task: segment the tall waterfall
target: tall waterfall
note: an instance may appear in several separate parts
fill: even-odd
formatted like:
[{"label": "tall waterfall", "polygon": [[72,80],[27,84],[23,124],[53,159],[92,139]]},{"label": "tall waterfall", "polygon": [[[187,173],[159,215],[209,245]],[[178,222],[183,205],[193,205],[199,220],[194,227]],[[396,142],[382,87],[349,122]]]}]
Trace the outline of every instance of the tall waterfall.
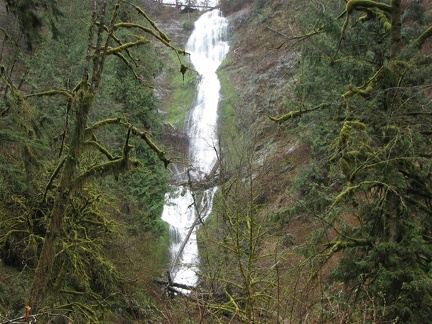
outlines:
[{"label": "tall waterfall", "polygon": [[[197,95],[194,106],[188,114],[185,126],[190,141],[189,156],[190,163],[188,175],[192,181],[202,181],[210,173],[215,166],[217,159],[217,140],[216,136],[217,110],[219,99],[220,83],[216,74],[217,69],[228,52],[227,33],[228,20],[222,16],[220,11],[216,9],[202,15],[195,23],[195,28],[186,45],[186,50],[190,55],[191,61],[195,69],[200,74],[200,80],[197,91]],[[165,205],[163,210],[162,219],[169,223],[171,240],[170,246],[171,266],[171,277],[175,282],[193,286],[198,282],[197,274],[199,263],[198,247],[196,237],[196,225],[206,218],[211,211],[213,196],[216,188],[212,188],[205,191],[201,201],[194,200],[194,194],[187,187],[179,186],[173,194],[167,194],[165,198]]]}]

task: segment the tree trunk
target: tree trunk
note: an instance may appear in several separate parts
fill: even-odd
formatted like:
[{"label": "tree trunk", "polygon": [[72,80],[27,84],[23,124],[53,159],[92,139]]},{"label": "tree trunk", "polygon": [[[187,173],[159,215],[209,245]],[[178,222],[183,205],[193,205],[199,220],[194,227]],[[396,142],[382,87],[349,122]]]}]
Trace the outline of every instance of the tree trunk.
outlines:
[{"label": "tree trunk", "polygon": [[76,103],[73,107],[75,108],[76,122],[68,156],[66,158],[65,164],[60,176],[60,182],[57,191],[46,235],[35,273],[30,293],[29,305],[36,311],[45,294],[51,286],[56,250],[56,246],[58,239],[62,235],[64,218],[67,211],[67,207],[70,197],[80,189],[73,185],[73,180],[77,173],[78,163],[82,146],[84,133],[87,124],[88,114],[93,104],[94,95],[92,90],[79,90],[77,94]]}]

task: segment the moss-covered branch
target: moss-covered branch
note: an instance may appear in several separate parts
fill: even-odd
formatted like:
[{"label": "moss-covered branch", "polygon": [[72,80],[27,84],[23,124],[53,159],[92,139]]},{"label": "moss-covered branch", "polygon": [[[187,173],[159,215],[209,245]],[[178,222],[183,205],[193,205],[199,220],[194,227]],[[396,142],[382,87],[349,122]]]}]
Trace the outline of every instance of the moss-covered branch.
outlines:
[{"label": "moss-covered branch", "polygon": [[300,116],[309,111],[305,110],[294,110],[296,111],[291,111],[279,117],[268,116],[269,119],[278,123],[281,123],[286,121]]},{"label": "moss-covered branch", "polygon": [[51,189],[54,179],[56,178],[64,164],[66,159],[64,157],[57,166],[53,173],[52,174],[47,185],[46,185],[43,197],[43,200],[47,199],[46,198],[47,192]]},{"label": "moss-covered branch", "polygon": [[371,95],[374,90],[377,83],[393,74],[395,76],[398,67],[406,67],[408,63],[400,60],[394,60],[388,64],[381,67],[378,70],[363,86],[359,87],[350,84],[347,91],[342,95],[342,98],[347,99],[347,98],[355,95],[359,95],[367,99]]},{"label": "moss-covered branch", "polygon": [[279,49],[289,41],[293,40],[298,41],[302,41],[319,34],[326,32],[326,29],[323,27],[319,27],[315,26],[311,31],[304,34],[293,36],[289,36],[269,26],[266,26],[268,29],[278,34],[286,39],[286,41],[284,41],[280,44],[274,48]]},{"label": "moss-covered branch", "polygon": [[370,0],[349,0],[346,4],[346,9],[336,18],[340,18],[346,15],[345,20],[341,30],[341,36],[339,42],[337,46],[336,53],[338,53],[341,43],[345,36],[345,33],[349,23],[350,16],[353,11],[363,11],[367,12],[366,16],[361,17],[360,20],[363,21],[369,20],[376,17],[380,20],[383,25],[385,29],[389,30],[391,28],[391,24],[388,20],[385,14],[389,14],[392,10],[392,6],[388,4],[374,1]]},{"label": "moss-covered branch", "polygon": [[418,36],[413,43],[414,46],[420,49],[421,49],[426,41],[427,40],[431,37],[432,37],[432,26],[428,27],[423,33]]},{"label": "moss-covered branch", "polygon": [[116,118],[109,118],[98,122],[89,127],[86,128],[86,135],[89,136],[94,131],[106,125],[111,124],[119,124],[125,126],[130,130],[133,135],[141,137],[153,151],[157,154],[159,158],[164,164],[166,168],[171,161],[166,157],[166,152],[157,146],[151,138],[151,134],[145,131],[141,131],[137,129],[137,128],[127,121],[123,120],[120,116]]},{"label": "moss-covered branch", "polygon": [[73,181],[73,188],[79,188],[91,178],[98,177],[102,177],[108,175],[117,174],[121,172],[129,169],[131,165],[139,165],[139,161],[131,161],[130,160],[131,164],[126,161],[122,156],[112,161],[107,162],[96,165],[92,167],[83,173],[76,177]]},{"label": "moss-covered branch", "polygon": [[47,96],[62,95],[70,99],[73,99],[73,95],[70,91],[64,90],[49,90],[45,91],[36,93],[29,94],[24,96],[26,98],[38,96]]},{"label": "moss-covered branch", "polygon": [[366,98],[370,97],[371,93],[373,92],[375,83],[374,81],[371,81],[360,87],[357,87],[351,84],[348,86],[348,90],[342,95],[343,100],[353,96],[358,94],[359,95]]},{"label": "moss-covered branch", "polygon": [[138,37],[138,40],[131,42],[124,43],[116,47],[109,47],[107,51],[107,55],[115,54],[130,48],[144,44],[147,44],[151,42],[147,39],[143,37]]},{"label": "moss-covered branch", "polygon": [[391,5],[385,3],[373,1],[371,0],[351,0],[347,1],[345,9],[337,18],[340,18],[346,14],[347,15],[351,14],[353,11],[358,10],[363,10],[376,8],[389,13],[392,9]]},{"label": "moss-covered branch", "polygon": [[[107,26],[104,26],[104,30],[109,34],[111,39],[115,41],[118,45],[118,46],[122,46],[123,44],[123,43],[112,31],[111,32]],[[129,50],[129,48],[125,48],[124,50],[131,59],[135,62],[137,59],[133,57],[132,56]]]},{"label": "moss-covered branch", "polygon": [[117,117],[115,118],[109,118],[99,121],[95,123],[91,126],[87,127],[85,131],[86,133],[86,135],[88,135],[92,133],[96,130],[106,125],[113,124],[119,124],[121,120],[121,117]]},{"label": "moss-covered branch", "polygon": [[[328,211],[332,210],[333,208],[345,198],[346,198],[355,193],[356,190],[362,188],[367,187],[371,188],[373,187],[384,188],[389,191],[395,194],[396,197],[400,197],[400,195],[397,191],[397,188],[387,183],[380,181],[371,180],[367,180],[359,183],[355,185],[348,183],[347,187],[335,197],[332,204],[329,208]],[[404,203],[401,198],[401,203],[405,208],[405,203]]]},{"label": "moss-covered branch", "polygon": [[155,144],[151,137],[151,136],[152,135],[145,131],[140,131],[135,127],[129,123],[125,123],[126,126],[131,130],[132,134],[141,137],[147,144],[157,155],[160,160],[164,163],[165,167],[167,167],[171,162],[166,156],[166,152],[164,151]]},{"label": "moss-covered branch", "polygon": [[350,238],[347,240],[337,240],[330,242],[326,244],[326,247],[330,249],[329,253],[332,254],[349,248],[353,248],[363,246],[371,246],[372,242],[366,239],[354,238]]},{"label": "moss-covered branch", "polygon": [[171,41],[167,36],[167,35],[160,30],[153,20],[151,20],[147,14],[139,7],[135,5],[132,6],[136,9],[138,13],[144,17],[159,34],[160,38],[169,43]]},{"label": "moss-covered branch", "polygon": [[134,68],[124,55],[120,52],[114,52],[113,54],[121,59],[127,66],[133,74],[135,78],[136,79],[141,82],[143,83],[150,88],[153,88],[153,86],[140,77],[136,72]]},{"label": "moss-covered branch", "polygon": [[355,10],[365,8],[377,8],[386,12],[390,12],[392,8],[391,5],[390,5],[386,3],[369,0],[349,0],[346,5],[346,11],[350,13]]},{"label": "moss-covered branch", "polygon": [[355,85],[349,84],[348,89],[342,96],[343,99],[346,99],[355,95],[359,95],[365,98],[371,97],[370,96],[375,87],[375,85],[379,80],[381,78],[385,75],[386,70],[386,66],[382,66],[372,77],[369,81],[367,81],[364,85],[360,87],[356,87]]},{"label": "moss-covered branch", "polygon": [[170,41],[166,38],[161,36],[161,32],[156,33],[156,32],[146,27],[136,23],[124,22],[120,22],[116,24],[115,23],[114,28],[115,30],[121,28],[136,28],[141,30],[153,36],[154,37],[166,46],[172,49],[181,54],[185,54],[187,53],[183,50],[179,50],[170,44]]},{"label": "moss-covered branch", "polygon": [[85,143],[92,146],[96,147],[99,151],[100,152],[108,158],[108,160],[113,161],[119,158],[120,157],[113,156],[108,150],[108,149],[103,146],[103,145],[96,141],[86,141]]},{"label": "moss-covered branch", "polygon": [[329,107],[330,105],[326,103],[321,103],[321,104],[313,108],[309,109],[303,109],[292,111],[289,112],[279,117],[268,116],[269,119],[273,121],[278,123],[282,123],[288,120],[293,119],[302,115],[306,113],[312,112],[312,111],[320,109]]}]

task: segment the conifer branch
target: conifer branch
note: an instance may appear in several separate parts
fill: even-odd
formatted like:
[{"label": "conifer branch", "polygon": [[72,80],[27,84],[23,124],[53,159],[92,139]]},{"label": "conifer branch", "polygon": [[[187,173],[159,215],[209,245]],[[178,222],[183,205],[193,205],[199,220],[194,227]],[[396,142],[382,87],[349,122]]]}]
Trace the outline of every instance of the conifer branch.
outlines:
[{"label": "conifer branch", "polygon": [[326,29],[323,27],[319,27],[315,26],[312,31],[306,33],[301,35],[289,36],[269,26],[266,26],[267,28],[275,33],[276,33],[286,39],[286,41],[284,41],[280,44],[275,47],[275,49],[279,49],[289,41],[293,40],[302,41],[319,34],[326,32]]}]

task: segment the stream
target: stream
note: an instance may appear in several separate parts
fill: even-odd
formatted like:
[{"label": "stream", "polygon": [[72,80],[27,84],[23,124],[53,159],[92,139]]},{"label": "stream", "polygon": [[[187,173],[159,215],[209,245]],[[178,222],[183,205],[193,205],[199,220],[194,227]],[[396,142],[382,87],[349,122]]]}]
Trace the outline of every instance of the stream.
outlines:
[{"label": "stream", "polygon": [[[176,179],[178,183],[193,182],[203,182],[216,166],[218,145],[217,140],[217,111],[219,100],[220,84],[216,71],[222,62],[229,49],[227,38],[228,21],[217,8],[202,15],[195,23],[195,27],[186,45],[186,50],[190,55],[191,63],[199,75],[199,83],[197,89],[197,94],[193,106],[186,117],[185,130],[189,138],[189,166],[185,170],[176,172]],[[165,195],[165,203],[162,215],[162,219],[170,225],[170,242],[169,253],[170,257],[169,270],[171,278],[174,282],[194,287],[198,282],[199,256],[196,234],[197,227],[211,212],[216,187],[208,189],[198,195],[191,191],[188,186],[178,186],[173,192]]]}]

